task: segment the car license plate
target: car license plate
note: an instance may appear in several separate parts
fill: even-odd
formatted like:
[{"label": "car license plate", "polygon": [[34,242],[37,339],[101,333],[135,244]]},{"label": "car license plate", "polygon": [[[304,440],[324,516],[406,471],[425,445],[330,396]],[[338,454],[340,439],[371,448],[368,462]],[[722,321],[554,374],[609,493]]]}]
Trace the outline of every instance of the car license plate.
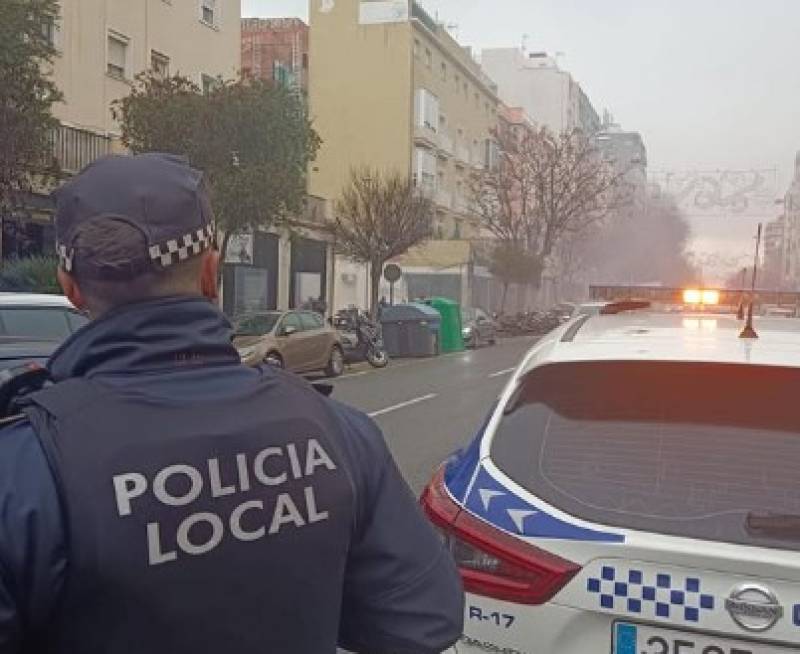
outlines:
[{"label": "car license plate", "polygon": [[614,627],[614,647],[613,654],[786,654],[797,651],[796,649],[684,632],[626,623],[616,623]]}]

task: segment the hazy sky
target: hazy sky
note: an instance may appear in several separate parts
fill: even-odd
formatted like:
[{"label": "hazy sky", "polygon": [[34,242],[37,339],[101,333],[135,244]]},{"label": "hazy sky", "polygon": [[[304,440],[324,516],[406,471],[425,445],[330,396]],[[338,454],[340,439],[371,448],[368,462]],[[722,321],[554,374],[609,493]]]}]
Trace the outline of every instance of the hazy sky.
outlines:
[{"label": "hazy sky", "polygon": [[[422,4],[445,23],[457,23],[460,42],[478,47],[519,46],[527,33],[529,49],[565,53],[560,64],[578,79],[600,113],[607,107],[626,129],[641,131],[648,149],[651,170],[777,168],[780,196],[789,182],[795,155],[800,148],[800,0],[422,0]],[[308,0],[243,0],[243,15],[270,16],[308,16]]]}]

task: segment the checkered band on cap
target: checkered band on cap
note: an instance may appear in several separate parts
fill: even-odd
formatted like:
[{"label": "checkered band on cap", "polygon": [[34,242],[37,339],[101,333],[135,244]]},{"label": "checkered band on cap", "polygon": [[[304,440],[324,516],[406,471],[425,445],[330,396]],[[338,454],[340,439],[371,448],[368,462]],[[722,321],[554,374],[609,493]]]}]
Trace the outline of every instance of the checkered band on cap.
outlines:
[{"label": "checkered band on cap", "polygon": [[73,267],[74,253],[74,249],[59,243],[56,246],[56,250],[60,265],[64,271],[71,272]]},{"label": "checkered band on cap", "polygon": [[177,239],[172,239],[164,243],[151,246],[149,252],[151,259],[156,263],[165,268],[186,260],[192,256],[198,255],[215,246],[215,238],[216,232],[214,223],[209,223],[208,225],[187,234]]}]

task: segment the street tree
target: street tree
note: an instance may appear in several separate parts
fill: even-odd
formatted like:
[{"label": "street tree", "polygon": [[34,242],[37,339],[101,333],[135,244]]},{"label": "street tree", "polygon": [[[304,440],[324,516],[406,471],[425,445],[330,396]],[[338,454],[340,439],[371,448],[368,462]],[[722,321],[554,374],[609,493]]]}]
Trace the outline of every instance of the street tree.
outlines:
[{"label": "street tree", "polygon": [[504,314],[508,290],[511,284],[517,284],[524,285],[530,283],[530,280],[539,278],[542,273],[541,267],[542,263],[536,256],[529,253],[521,242],[498,241],[491,253],[489,264],[489,271],[502,285],[502,294],[499,312]]},{"label": "street tree", "polygon": [[224,234],[222,250],[224,256],[230,236],[288,223],[303,210],[306,197],[306,176],[309,163],[314,159],[321,142],[310,121],[305,101],[299,92],[280,85],[253,79],[219,81],[204,94],[191,80],[181,76],[163,77],[149,71],[139,76],[130,94],[113,104],[113,113],[122,126],[122,142],[134,152],[162,151],[186,156],[192,165],[204,171],[218,225]]},{"label": "street tree", "polygon": [[60,17],[57,0],[3,0],[0,4],[0,214],[20,205],[36,183],[44,181],[58,171],[51,144],[51,131],[59,124],[51,115],[52,106],[61,100],[62,96],[51,78],[50,67],[57,52],[52,41]]},{"label": "street tree", "polygon": [[482,225],[501,243],[514,248],[520,248],[539,263],[532,268],[535,274],[527,281],[536,287],[540,287],[542,274],[561,239],[570,234],[580,232],[603,218],[614,207],[624,202],[627,194],[624,174],[605,161],[591,140],[578,130],[555,135],[545,127],[538,128],[515,125],[503,125],[494,132],[498,153],[497,161],[474,174],[472,181],[473,199]]},{"label": "street tree", "polygon": [[408,177],[393,173],[385,173],[367,168],[353,169],[340,198],[334,203],[334,217],[328,228],[333,238],[337,252],[352,260],[369,265],[371,282],[370,309],[374,317],[377,312],[380,280],[385,264],[431,237],[434,213],[434,209],[430,200],[422,196]]}]

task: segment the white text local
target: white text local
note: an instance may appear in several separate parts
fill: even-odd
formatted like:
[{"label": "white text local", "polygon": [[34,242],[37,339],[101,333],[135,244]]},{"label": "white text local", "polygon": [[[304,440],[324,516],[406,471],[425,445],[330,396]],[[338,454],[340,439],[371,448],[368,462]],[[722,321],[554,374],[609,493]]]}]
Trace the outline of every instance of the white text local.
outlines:
[{"label": "white text local", "polygon": [[[123,518],[133,515],[135,508],[135,500],[149,493],[159,502],[168,507],[183,507],[195,502],[205,490],[212,499],[248,492],[257,487],[277,488],[289,482],[312,478],[319,469],[334,471],[337,467],[318,440],[312,438],[300,444],[290,443],[282,447],[267,447],[253,455],[242,453],[235,455],[235,474],[223,479],[219,458],[210,458],[202,469],[184,464],[169,465],[149,478],[138,472],[115,475],[113,482],[119,516]],[[288,525],[299,528],[329,519],[329,513],[319,508],[313,484],[308,484],[300,491],[278,493],[273,500],[252,499],[238,505],[225,517],[209,511],[190,514],[180,522],[173,538],[166,538],[158,522],[147,523],[147,540],[150,566],[177,560],[180,553],[190,555],[204,555],[219,546],[227,533],[239,541],[250,542],[277,534]],[[180,485],[181,493],[175,493],[175,484]]]}]

